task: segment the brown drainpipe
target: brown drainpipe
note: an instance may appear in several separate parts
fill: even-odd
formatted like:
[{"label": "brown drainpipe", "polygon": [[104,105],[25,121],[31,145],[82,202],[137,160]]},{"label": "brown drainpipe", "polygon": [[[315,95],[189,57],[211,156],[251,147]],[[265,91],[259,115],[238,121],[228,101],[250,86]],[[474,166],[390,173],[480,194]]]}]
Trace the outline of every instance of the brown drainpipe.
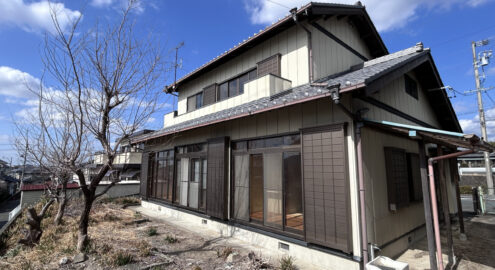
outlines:
[{"label": "brown drainpipe", "polygon": [[313,61],[312,42],[312,33],[302,24],[298,21],[297,16],[297,8],[294,8],[290,10],[290,12],[295,23],[299,26],[304,30],[305,30],[307,34],[308,44],[309,64],[309,83],[312,83],[314,79],[313,70]]},{"label": "brown drainpipe", "polygon": [[430,158],[428,160],[428,165],[430,185],[430,195],[431,199],[432,209],[434,228],[435,241],[437,254],[437,261],[438,269],[442,270],[444,269],[442,256],[441,243],[439,224],[438,210],[436,194],[435,181],[434,175],[433,164],[435,161],[452,158],[472,153],[475,152],[472,150],[468,150],[449,154]]}]

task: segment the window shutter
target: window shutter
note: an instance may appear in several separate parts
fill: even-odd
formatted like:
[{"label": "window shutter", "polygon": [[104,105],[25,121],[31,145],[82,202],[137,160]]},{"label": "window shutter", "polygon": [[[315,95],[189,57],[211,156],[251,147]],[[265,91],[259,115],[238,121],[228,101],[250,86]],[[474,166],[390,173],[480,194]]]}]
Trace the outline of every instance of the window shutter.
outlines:
[{"label": "window shutter", "polygon": [[192,111],[196,109],[196,95],[195,95],[188,97],[187,102],[187,112],[188,112]]},{"label": "window shutter", "polygon": [[217,84],[214,84],[204,88],[203,95],[203,102],[204,106],[211,104],[215,102],[216,102],[216,88]]},{"label": "window shutter", "polygon": [[336,249],[349,253],[352,247],[350,243],[352,236],[350,229],[348,180],[346,172],[346,145],[344,124],[318,128],[310,128],[302,131],[302,144],[304,199],[304,217],[306,233],[306,241]]},{"label": "window shutter", "polygon": [[140,181],[140,192],[141,198],[147,199],[147,193],[148,173],[148,168],[149,152],[144,152],[142,155],[141,172]]},{"label": "window shutter", "polygon": [[389,210],[395,211],[402,207],[409,205],[409,190],[408,169],[407,162],[406,153],[404,149],[395,148],[391,147],[385,147],[385,160],[387,180],[387,190],[389,206]]},{"label": "window shutter", "polygon": [[280,63],[280,59],[281,55],[280,54],[276,54],[262,61],[257,63],[258,77],[264,76],[264,75],[268,74],[272,74],[278,76],[280,76],[280,68],[281,70]]},{"label": "window shutter", "polygon": [[227,219],[228,191],[228,168],[227,164],[228,160],[228,147],[229,141],[228,137],[221,137],[219,138],[208,140],[207,165],[207,180],[206,211],[207,215],[222,219]]}]

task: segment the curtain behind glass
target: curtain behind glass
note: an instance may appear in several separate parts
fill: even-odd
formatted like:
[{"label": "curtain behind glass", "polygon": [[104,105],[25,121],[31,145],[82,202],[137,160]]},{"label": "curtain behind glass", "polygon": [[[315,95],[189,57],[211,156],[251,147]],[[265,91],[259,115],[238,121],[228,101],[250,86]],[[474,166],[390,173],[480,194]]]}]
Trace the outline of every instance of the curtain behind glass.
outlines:
[{"label": "curtain behind glass", "polygon": [[241,220],[249,221],[249,155],[239,155],[234,157],[234,195],[234,218]]},{"label": "curtain behind glass", "polygon": [[282,153],[268,153],[263,155],[263,165],[264,169],[263,173],[264,179],[264,224],[271,227],[282,228],[283,224],[282,204]]}]

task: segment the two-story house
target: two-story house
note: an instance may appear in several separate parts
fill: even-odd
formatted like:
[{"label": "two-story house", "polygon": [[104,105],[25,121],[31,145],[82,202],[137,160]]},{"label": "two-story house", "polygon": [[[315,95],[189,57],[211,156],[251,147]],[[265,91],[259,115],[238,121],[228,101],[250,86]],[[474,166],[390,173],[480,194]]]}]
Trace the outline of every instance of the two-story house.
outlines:
[{"label": "two-story house", "polygon": [[[360,263],[368,261],[369,245],[378,246],[384,255],[395,256],[425,234],[433,226],[429,215],[425,226],[425,213],[431,213],[426,173],[426,158],[444,152],[455,152],[457,146],[492,150],[476,137],[463,134],[434,63],[430,50],[420,44],[390,54],[360,2],[355,5],[309,3],[220,55],[180,79],[165,90],[178,94],[177,110],[165,115],[163,129],[133,138],[133,143],[144,143],[141,174],[142,205],[174,217],[186,219],[268,248],[283,249],[294,257],[306,260],[323,269],[360,269]],[[444,181],[452,176],[449,162],[440,162],[441,166],[434,165],[443,190],[454,190],[451,181]],[[455,215],[457,210],[452,191],[448,192],[447,211]],[[433,215],[435,223],[439,215]]]}]

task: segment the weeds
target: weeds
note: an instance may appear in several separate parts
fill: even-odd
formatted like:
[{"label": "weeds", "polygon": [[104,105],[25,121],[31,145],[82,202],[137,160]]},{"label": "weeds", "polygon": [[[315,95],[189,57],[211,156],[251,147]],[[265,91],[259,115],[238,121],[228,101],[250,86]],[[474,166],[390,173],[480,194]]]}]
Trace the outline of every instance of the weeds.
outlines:
[{"label": "weeds", "polygon": [[167,235],[165,239],[166,242],[170,244],[173,244],[178,242],[178,239],[177,238],[170,235]]},{"label": "weeds", "polygon": [[231,247],[227,247],[225,248],[221,251],[222,250],[217,250],[217,257],[221,257],[226,258],[233,252],[233,249]]},{"label": "weeds", "polygon": [[158,235],[157,231],[155,227],[149,227],[146,231],[147,236],[149,236],[149,237]]},{"label": "weeds", "polygon": [[113,260],[113,265],[117,266],[121,266],[129,264],[132,262],[133,262],[133,255],[127,252],[120,251],[114,255]]},{"label": "weeds", "polygon": [[194,266],[193,270],[201,270],[203,269],[199,266]]},{"label": "weeds", "polygon": [[151,254],[152,249],[151,245],[147,242],[143,240],[144,241],[139,242],[137,246],[137,247],[139,251],[140,256],[145,257],[150,256]]},{"label": "weeds", "polygon": [[295,261],[293,257],[291,256],[284,256],[279,260],[280,266],[280,270],[295,270],[297,269],[294,263]]},{"label": "weeds", "polygon": [[11,249],[6,252],[5,256],[8,257],[12,258],[17,256],[20,252],[22,247],[19,245],[15,246],[15,247]]}]

